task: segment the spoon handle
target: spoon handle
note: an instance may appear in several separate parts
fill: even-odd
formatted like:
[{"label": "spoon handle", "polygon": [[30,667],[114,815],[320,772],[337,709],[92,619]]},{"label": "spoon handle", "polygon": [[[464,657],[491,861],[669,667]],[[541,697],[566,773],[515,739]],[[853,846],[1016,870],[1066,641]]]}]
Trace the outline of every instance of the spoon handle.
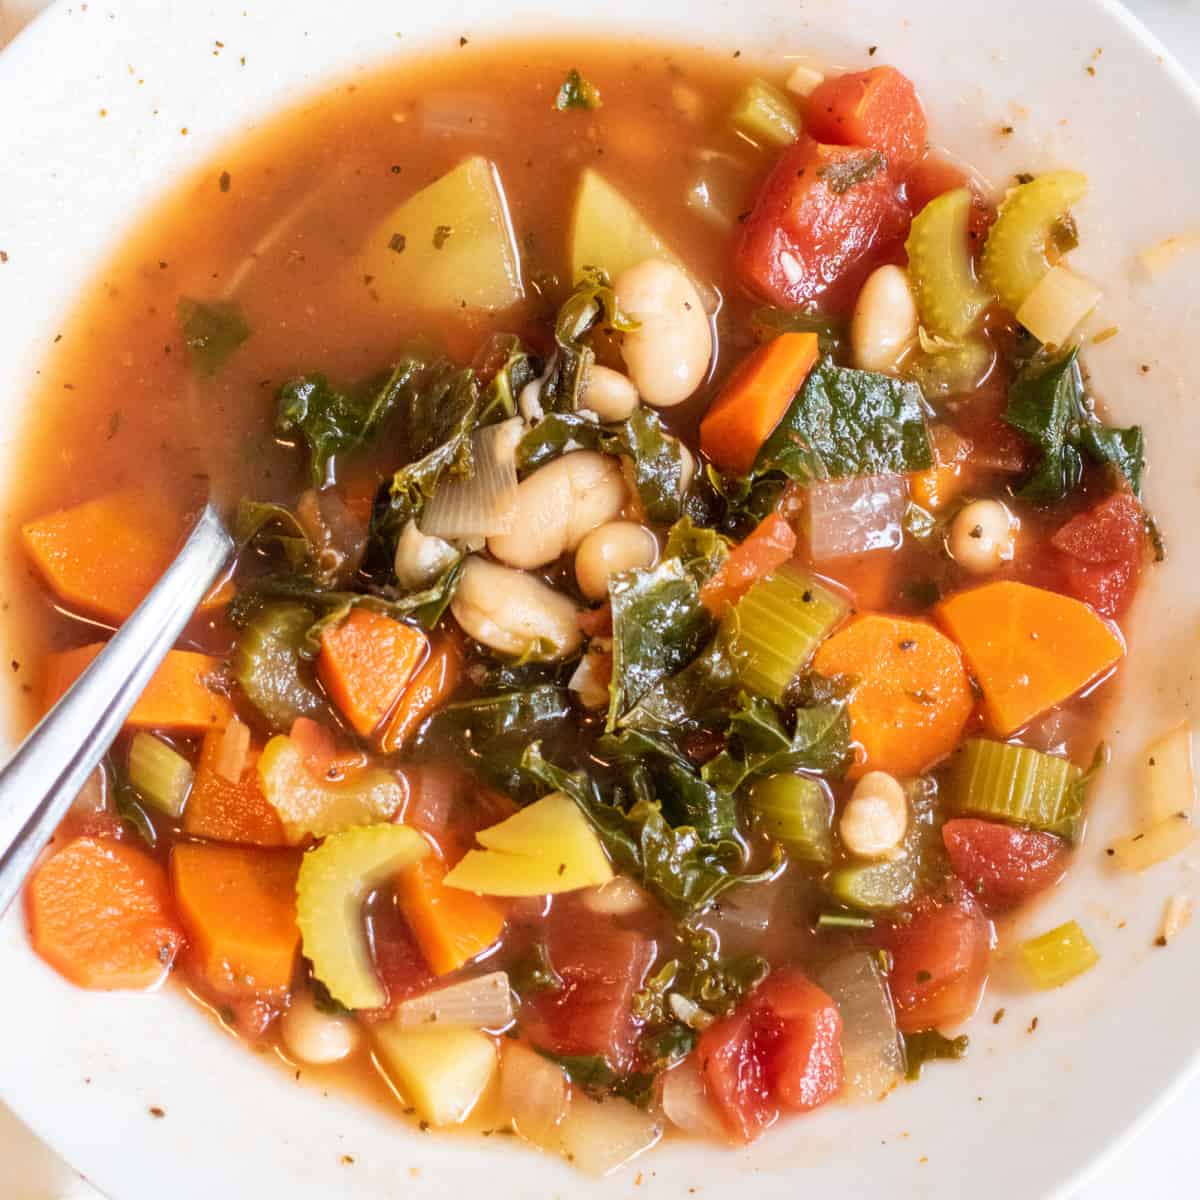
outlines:
[{"label": "spoon handle", "polygon": [[6,911],[55,828],[121,729],[133,705],[211,587],[234,546],[213,506],[207,504],[189,537],[170,567],[98,656],[26,738],[0,773],[0,916]]}]

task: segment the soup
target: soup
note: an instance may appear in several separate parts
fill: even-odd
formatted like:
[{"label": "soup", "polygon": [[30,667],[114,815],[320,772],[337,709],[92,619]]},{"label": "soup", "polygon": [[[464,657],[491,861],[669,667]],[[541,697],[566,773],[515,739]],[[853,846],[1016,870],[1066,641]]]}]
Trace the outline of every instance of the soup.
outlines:
[{"label": "soup", "polygon": [[[997,918],[1057,883],[1081,834],[1109,686],[1127,649],[1119,629],[1150,551],[1140,431],[1105,424],[1079,368],[1079,333],[1099,294],[1068,266],[1085,178],[1067,169],[990,187],[937,154],[913,83],[890,65],[841,74],[801,61],[786,78],[765,78],[735,56],[555,43],[477,47],[415,61],[317,97],[213,161],[135,231],[67,325],[43,374],[17,496],[33,606],[21,671],[47,706],[81,673],[167,565],[201,499],[213,496],[237,533],[238,556],[168,657],[30,882],[26,903],[34,949],[80,987],[149,988],[174,975],[238,1034],[320,1075],[381,1076],[422,1125],[500,1128],[603,1174],[673,1130],[706,1140],[750,1142],[778,1119],[848,1096],[880,1097],[931,1057],[959,1057],[985,987]],[[1096,959],[1074,921],[1020,947],[1032,987],[1064,984]],[[1167,810],[1146,837],[1112,848],[1131,867],[1185,844]]]}]

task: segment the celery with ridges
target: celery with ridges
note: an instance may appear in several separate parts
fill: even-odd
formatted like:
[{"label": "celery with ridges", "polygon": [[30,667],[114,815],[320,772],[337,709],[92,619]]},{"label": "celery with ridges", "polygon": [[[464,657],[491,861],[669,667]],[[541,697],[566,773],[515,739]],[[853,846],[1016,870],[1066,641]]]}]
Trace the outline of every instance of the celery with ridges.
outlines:
[{"label": "celery with ridges", "polygon": [[171,746],[150,733],[139,732],[133,737],[128,760],[129,781],[142,799],[156,809],[170,817],[177,818],[181,815],[191,788],[194,773],[191,764]]},{"label": "celery with ridges", "polygon": [[972,199],[969,189],[962,187],[946,193],[929,202],[913,220],[906,244],[910,281],[923,326],[934,335],[950,339],[961,339],[968,333],[990,301],[990,293],[975,277],[968,241],[968,224]]},{"label": "celery with ridges", "polygon": [[817,779],[795,774],[776,774],[758,781],[750,793],[750,806],[762,831],[787,849],[791,858],[828,866],[833,861],[832,802],[824,786]]}]

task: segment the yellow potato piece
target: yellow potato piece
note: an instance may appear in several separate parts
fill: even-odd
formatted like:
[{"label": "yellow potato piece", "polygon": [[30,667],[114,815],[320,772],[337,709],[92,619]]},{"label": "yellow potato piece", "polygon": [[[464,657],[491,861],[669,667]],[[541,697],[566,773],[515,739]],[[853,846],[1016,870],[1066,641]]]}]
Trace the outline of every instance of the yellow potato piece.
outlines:
[{"label": "yellow potato piece", "polygon": [[377,1051],[385,1069],[406,1101],[412,1105],[423,1119],[436,1126],[459,1124],[466,1119],[493,1078],[498,1065],[498,1053],[492,1038],[476,1030],[401,1030],[394,1020],[375,1025],[373,1030]]}]

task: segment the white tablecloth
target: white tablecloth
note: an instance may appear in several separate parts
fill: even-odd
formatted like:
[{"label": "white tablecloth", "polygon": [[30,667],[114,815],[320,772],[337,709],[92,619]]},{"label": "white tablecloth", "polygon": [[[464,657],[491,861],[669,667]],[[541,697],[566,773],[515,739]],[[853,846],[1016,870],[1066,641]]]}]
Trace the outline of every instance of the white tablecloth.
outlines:
[{"label": "white tablecloth", "polygon": [[[1200,1082],[1199,1078],[1142,1134],[1108,1164],[1102,1176],[1074,1200],[1125,1200],[1134,1195],[1140,1200],[1178,1200],[1200,1194],[1200,1141],[1195,1132],[1200,1123]],[[0,1104],[0,1172],[3,1200],[100,1200],[99,1195],[34,1137]],[[1128,0],[1129,6],[1195,74],[1200,75],[1200,0]],[[25,22],[47,5],[48,0],[0,0],[0,48],[15,35]]]}]

